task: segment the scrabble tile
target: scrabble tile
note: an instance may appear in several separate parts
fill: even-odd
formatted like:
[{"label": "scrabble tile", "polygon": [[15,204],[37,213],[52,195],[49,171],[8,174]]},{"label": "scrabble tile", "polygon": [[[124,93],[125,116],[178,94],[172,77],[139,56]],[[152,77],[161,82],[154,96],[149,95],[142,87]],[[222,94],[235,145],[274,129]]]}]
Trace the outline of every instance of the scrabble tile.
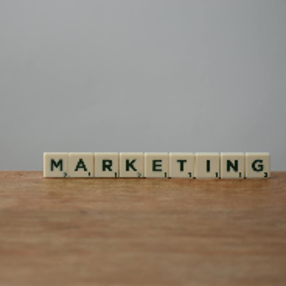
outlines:
[{"label": "scrabble tile", "polygon": [[145,177],[148,178],[168,178],[169,160],[169,154],[167,153],[145,153],[144,155],[144,159]]},{"label": "scrabble tile", "polygon": [[110,152],[112,153],[95,153],[95,177],[118,177],[119,175],[119,155],[118,153],[114,153]]},{"label": "scrabble tile", "polygon": [[69,177],[93,177],[94,175],[94,154],[92,153],[69,153],[68,158],[68,163]]},{"label": "scrabble tile", "polygon": [[246,178],[269,178],[270,176],[270,154],[268,153],[254,153],[248,152],[250,153],[245,153],[245,158]]},{"label": "scrabble tile", "polygon": [[120,177],[134,177],[143,178],[144,176],[144,154],[142,153],[120,153],[120,169],[119,171]]},{"label": "scrabble tile", "polygon": [[171,178],[190,178],[188,179],[194,178],[195,157],[193,153],[170,153],[169,156],[169,173]]},{"label": "scrabble tile", "polygon": [[44,177],[67,177],[68,175],[68,153],[44,153],[44,167],[43,165],[44,173]]},{"label": "scrabble tile", "polygon": [[218,153],[196,153],[196,164],[195,168],[196,178],[200,179],[201,178],[217,178],[217,180],[220,176],[220,154]]},{"label": "scrabble tile", "polygon": [[245,154],[243,153],[221,153],[220,158],[221,166],[220,170],[221,178],[223,179],[227,178],[228,179],[244,179],[245,174],[244,170],[245,166],[245,161],[244,163],[245,158]]}]

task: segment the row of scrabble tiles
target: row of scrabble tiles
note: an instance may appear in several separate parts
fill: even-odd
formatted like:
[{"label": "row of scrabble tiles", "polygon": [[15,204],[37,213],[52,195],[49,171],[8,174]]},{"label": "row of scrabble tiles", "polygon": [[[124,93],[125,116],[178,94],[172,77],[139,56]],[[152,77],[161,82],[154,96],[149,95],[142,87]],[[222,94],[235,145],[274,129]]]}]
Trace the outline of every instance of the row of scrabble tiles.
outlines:
[{"label": "row of scrabble tiles", "polygon": [[108,177],[135,177],[139,178],[143,177],[150,178],[213,178],[231,179],[256,178],[270,178],[270,153],[44,153],[44,177],[92,177],[101,178]]}]

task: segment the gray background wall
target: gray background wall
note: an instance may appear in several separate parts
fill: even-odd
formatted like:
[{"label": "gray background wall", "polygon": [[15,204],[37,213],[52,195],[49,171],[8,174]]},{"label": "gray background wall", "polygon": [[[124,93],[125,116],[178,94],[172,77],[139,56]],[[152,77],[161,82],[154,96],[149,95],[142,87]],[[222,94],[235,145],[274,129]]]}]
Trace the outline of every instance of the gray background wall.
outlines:
[{"label": "gray background wall", "polygon": [[47,151],[125,151],[269,151],[272,156],[272,170],[286,170],[286,17],[286,1],[177,1],[142,1],[58,1],[0,1],[0,170],[42,170],[42,152]]}]

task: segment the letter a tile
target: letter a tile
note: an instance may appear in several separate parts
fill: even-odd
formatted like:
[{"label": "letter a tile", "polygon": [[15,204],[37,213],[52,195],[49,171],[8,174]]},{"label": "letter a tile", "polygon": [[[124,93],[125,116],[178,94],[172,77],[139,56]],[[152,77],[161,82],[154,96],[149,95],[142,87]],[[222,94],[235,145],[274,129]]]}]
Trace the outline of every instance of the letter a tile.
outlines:
[{"label": "letter a tile", "polygon": [[91,177],[91,179],[94,175],[94,154],[92,153],[69,153],[69,165],[68,163],[69,175],[71,177]]}]

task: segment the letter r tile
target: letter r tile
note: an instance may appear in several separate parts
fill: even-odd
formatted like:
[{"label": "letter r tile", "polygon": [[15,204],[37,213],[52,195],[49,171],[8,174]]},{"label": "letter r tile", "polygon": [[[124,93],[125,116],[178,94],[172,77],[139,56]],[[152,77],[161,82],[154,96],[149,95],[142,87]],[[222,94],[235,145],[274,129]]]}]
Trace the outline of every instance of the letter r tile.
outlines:
[{"label": "letter r tile", "polygon": [[119,156],[118,153],[111,152],[109,153],[95,153],[95,177],[113,177],[111,178],[119,177],[119,159],[118,161]]}]

